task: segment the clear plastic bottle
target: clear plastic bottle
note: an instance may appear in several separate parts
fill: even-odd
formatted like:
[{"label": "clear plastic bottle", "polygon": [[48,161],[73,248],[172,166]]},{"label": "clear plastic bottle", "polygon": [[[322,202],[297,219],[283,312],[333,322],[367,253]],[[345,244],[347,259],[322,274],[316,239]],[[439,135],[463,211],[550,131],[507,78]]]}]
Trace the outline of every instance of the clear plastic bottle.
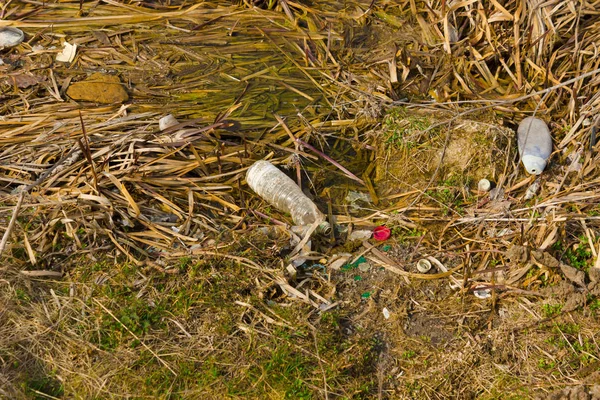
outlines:
[{"label": "clear plastic bottle", "polygon": [[261,160],[254,163],[247,171],[246,179],[249,186],[260,196],[272,205],[281,211],[289,213],[293,220],[295,225],[302,226],[309,226],[319,222],[319,231],[326,231],[330,228],[329,224],[325,221],[325,216],[317,207],[302,191],[296,183],[271,163],[265,160]]},{"label": "clear plastic bottle", "polygon": [[540,175],[546,167],[547,161],[552,151],[552,140],[549,128],[543,120],[533,117],[526,117],[519,125],[517,133],[518,139],[518,147],[521,160],[528,173],[536,175]]}]

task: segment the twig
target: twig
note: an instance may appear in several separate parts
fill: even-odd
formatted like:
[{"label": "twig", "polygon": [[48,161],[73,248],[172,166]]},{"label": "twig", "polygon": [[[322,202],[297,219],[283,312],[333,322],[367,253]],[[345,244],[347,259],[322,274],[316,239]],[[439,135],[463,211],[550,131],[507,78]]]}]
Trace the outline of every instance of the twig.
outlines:
[{"label": "twig", "polygon": [[25,195],[25,191],[21,191],[16,205],[13,211],[12,217],[0,243],[0,257],[4,250],[9,237],[13,229],[15,224]]},{"label": "twig", "polygon": [[62,272],[47,270],[34,270],[32,271],[20,271],[21,274],[30,277],[55,277],[59,278],[63,276]]},{"label": "twig", "polygon": [[315,148],[309,144],[300,139],[295,139],[298,143],[316,153],[327,161],[335,166],[343,172],[351,179],[355,180],[365,186],[365,182],[352,173],[340,164],[325,154]]},{"label": "twig", "polygon": [[82,139],[78,139],[78,143],[85,157],[90,165],[91,170],[94,181],[94,187],[97,193],[99,193],[98,183],[98,179],[92,157],[91,153],[90,146],[82,116],[81,110],[79,110],[79,117],[81,125],[82,133]]}]

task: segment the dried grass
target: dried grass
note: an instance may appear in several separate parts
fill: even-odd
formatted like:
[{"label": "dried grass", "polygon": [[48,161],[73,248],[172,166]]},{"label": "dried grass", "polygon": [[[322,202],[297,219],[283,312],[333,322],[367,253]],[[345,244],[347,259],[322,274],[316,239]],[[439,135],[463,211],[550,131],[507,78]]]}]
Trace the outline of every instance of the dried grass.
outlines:
[{"label": "dried grass", "polygon": [[[557,149],[537,200],[527,204],[522,197],[532,180],[521,175],[516,160],[503,158],[497,184],[505,189],[502,202],[473,203],[448,217],[436,201],[424,195],[428,188],[417,188],[387,207],[359,218],[332,204],[337,222],[373,223],[386,220],[407,228],[428,227],[406,264],[421,254],[459,261],[440,276],[463,282],[465,295],[480,283],[496,289],[490,309],[465,305],[463,319],[474,313],[494,315],[498,299],[530,310],[524,289],[535,292],[541,281],[522,275],[499,285],[494,265],[512,266],[504,254],[511,245],[524,243],[544,251],[560,240],[570,245],[576,235],[585,235],[596,258],[598,219],[592,212],[598,201],[600,155],[588,149],[599,106],[598,1],[558,1],[454,2],[413,0],[383,5],[365,1],[345,5],[280,1],[275,11],[223,2],[142,6],[109,1],[94,4],[21,2],[5,7],[0,25],[20,27],[29,41],[3,56],[0,113],[0,217],[7,240],[1,272],[6,289],[0,311],[2,348],[20,350],[13,358],[26,360],[33,370],[41,361],[91,396],[127,398],[144,374],[135,371],[119,382],[113,366],[120,363],[119,374],[138,361],[133,350],[106,351],[82,338],[99,333],[98,319],[80,317],[111,313],[111,304],[87,302],[96,288],[87,281],[78,290],[54,296],[38,277],[59,272],[78,280],[76,265],[110,257],[136,265],[144,272],[178,274],[176,265],[183,257],[232,262],[256,272],[255,283],[261,295],[275,286],[315,308],[332,304],[336,285],[317,276],[294,288],[284,279],[277,259],[254,259],[235,246],[258,225],[265,225],[264,204],[245,188],[244,171],[256,160],[264,157],[302,172],[321,170],[371,186],[371,177],[360,168],[338,169],[343,163],[332,154],[349,142],[362,160],[369,159],[381,116],[390,106],[432,107],[452,114],[447,123],[489,107],[509,122],[533,112],[551,121]],[[513,346],[509,353],[520,357],[505,370],[503,358],[479,365],[486,350],[485,339],[460,340],[470,345],[440,358],[438,366],[412,378],[426,377],[422,393],[433,398],[471,394],[490,395],[500,387],[498,368],[522,385],[521,373],[537,383],[531,388],[543,392],[568,382],[585,382],[565,366],[562,377],[540,374],[527,357],[548,352],[518,333],[514,343],[502,335],[526,321],[527,313],[508,321],[490,342]],[[214,344],[209,317],[195,316],[200,329],[173,318],[168,324],[178,337],[158,333],[136,336],[154,359],[172,371],[170,361],[186,357],[200,362],[210,356],[234,357],[243,353],[244,342],[235,335],[272,337],[277,328],[288,329],[294,323],[280,320],[244,301],[235,305],[244,309],[235,333]],[[133,99],[125,105],[78,104],[65,96],[68,85],[98,71],[119,75]],[[13,398],[24,396],[13,382],[23,379],[2,361],[0,372],[0,395]],[[78,56],[70,66],[53,61],[62,41],[79,44]],[[28,306],[16,300],[18,286],[41,285],[42,298]],[[158,118],[172,112],[182,124],[159,133]],[[327,376],[308,380],[315,393],[328,396]],[[201,396],[203,388],[187,388],[183,396]],[[237,371],[249,371],[252,361],[240,360]],[[543,270],[547,279],[559,281],[557,271]],[[448,370],[444,365],[462,366],[463,374]],[[340,378],[336,391],[352,387]],[[389,392],[411,397],[407,388]],[[586,336],[596,338],[585,320]],[[403,271],[408,280],[419,275]],[[393,259],[383,263],[393,271]],[[72,366],[73,353],[81,355]]]}]

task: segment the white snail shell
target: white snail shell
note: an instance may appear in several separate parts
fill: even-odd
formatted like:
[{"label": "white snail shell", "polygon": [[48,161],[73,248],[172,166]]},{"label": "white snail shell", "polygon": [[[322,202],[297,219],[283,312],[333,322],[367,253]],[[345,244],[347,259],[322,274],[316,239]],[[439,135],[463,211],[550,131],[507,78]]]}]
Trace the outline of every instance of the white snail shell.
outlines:
[{"label": "white snail shell", "polygon": [[552,151],[552,140],[548,126],[543,120],[533,117],[526,117],[519,125],[517,133],[519,154],[522,162],[527,172],[536,175],[540,175],[546,167],[547,161]]}]

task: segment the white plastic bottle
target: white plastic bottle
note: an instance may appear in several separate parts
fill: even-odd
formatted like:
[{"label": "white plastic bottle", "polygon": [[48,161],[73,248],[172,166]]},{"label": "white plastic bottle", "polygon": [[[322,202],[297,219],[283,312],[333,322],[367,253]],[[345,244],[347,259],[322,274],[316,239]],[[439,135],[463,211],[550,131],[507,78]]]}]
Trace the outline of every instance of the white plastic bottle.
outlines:
[{"label": "white plastic bottle", "polygon": [[246,179],[249,186],[260,196],[272,205],[281,211],[289,213],[293,220],[295,225],[302,226],[309,226],[315,223],[319,223],[319,230],[324,231],[329,230],[329,225],[325,220],[325,216],[317,207],[302,191],[296,183],[271,163],[265,160],[261,160],[254,163],[247,171]]},{"label": "white plastic bottle", "polygon": [[517,131],[519,155],[524,166],[528,173],[536,175],[540,175],[546,167],[547,161],[552,151],[552,140],[548,126],[543,120],[533,117],[527,117],[520,123]]}]

